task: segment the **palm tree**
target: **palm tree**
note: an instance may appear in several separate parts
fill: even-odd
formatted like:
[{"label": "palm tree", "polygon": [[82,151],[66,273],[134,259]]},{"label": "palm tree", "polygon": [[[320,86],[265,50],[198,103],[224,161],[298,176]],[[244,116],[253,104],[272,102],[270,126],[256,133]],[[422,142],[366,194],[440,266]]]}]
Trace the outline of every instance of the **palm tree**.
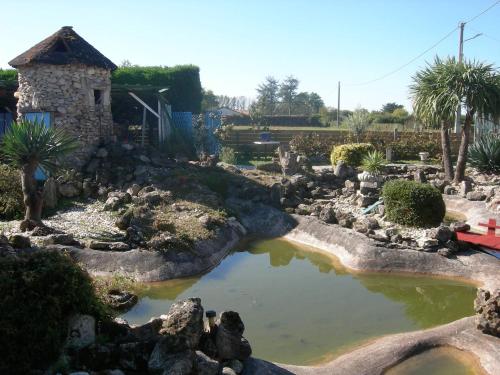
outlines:
[{"label": "palm tree", "polygon": [[[475,114],[479,113],[496,118],[500,115],[500,76],[497,70],[491,65],[473,61],[467,61],[459,64],[453,57],[443,60],[436,58],[433,64],[416,73],[413,79],[413,84],[409,87],[412,95],[415,114],[428,125],[440,125],[442,142],[443,162],[446,178],[458,182],[464,180],[468,149],[470,141],[470,132]],[[456,168],[454,176],[451,162],[450,149],[450,142],[448,132],[456,114],[456,109],[459,105],[466,107],[465,120],[461,132],[461,140]]]},{"label": "palm tree", "polygon": [[21,170],[21,180],[25,206],[26,210],[24,219],[21,225],[21,230],[32,229],[36,226],[42,225],[41,218],[43,199],[43,189],[37,183],[35,177],[35,173],[38,167],[42,167],[45,171],[52,172],[57,170],[59,159],[75,149],[77,145],[76,140],[66,135],[62,130],[44,126],[43,123],[22,120],[13,124],[9,131],[4,134],[1,151],[6,161],[12,166]]}]

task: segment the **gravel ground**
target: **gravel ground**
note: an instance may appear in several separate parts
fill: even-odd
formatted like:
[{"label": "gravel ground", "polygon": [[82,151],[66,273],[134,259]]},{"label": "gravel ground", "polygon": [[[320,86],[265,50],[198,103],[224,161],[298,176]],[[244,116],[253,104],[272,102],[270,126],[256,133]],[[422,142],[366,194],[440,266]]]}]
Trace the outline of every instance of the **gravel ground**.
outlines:
[{"label": "gravel ground", "polygon": [[[103,211],[104,204],[96,200],[88,202],[74,202],[72,206],[58,211],[48,218],[42,220],[46,225],[53,228],[73,235],[77,239],[93,238],[98,239],[107,239],[120,237],[124,235],[114,224],[116,217],[111,212]],[[0,223],[0,231],[9,234],[17,231],[20,221],[4,221]]]}]

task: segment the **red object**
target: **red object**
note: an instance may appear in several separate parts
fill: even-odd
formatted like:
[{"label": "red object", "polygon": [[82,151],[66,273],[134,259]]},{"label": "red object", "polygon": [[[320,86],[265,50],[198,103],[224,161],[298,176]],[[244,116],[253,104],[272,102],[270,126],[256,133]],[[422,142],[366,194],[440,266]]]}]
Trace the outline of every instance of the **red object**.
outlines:
[{"label": "red object", "polygon": [[500,225],[497,225],[495,219],[489,219],[488,224],[482,223],[477,224],[479,225],[488,228],[487,233],[485,234],[481,234],[466,232],[457,232],[457,238],[458,240],[467,242],[487,247],[495,250],[500,252],[500,237],[496,235],[495,230],[500,229]]}]

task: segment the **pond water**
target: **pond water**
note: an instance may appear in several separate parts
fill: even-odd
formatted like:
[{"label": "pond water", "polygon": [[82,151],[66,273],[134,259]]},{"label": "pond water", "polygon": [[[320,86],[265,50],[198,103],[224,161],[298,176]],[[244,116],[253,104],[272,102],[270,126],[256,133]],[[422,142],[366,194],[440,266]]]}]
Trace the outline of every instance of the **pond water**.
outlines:
[{"label": "pond water", "polygon": [[386,372],[385,375],[479,375],[483,373],[471,357],[460,352],[459,350],[450,348],[440,348],[426,351],[413,357],[404,361]]},{"label": "pond water", "polygon": [[243,243],[215,269],[201,276],[145,285],[139,294],[141,298],[138,305],[122,316],[131,323],[144,323],[152,317],[166,313],[173,301],[195,296],[201,297],[204,308],[215,310],[219,313],[224,310],[234,310],[239,312],[246,326],[245,335],[250,341],[255,356],[277,362],[297,364],[307,364],[325,361],[341,351],[374,337],[386,334],[431,327],[449,322],[473,314],[473,301],[476,291],[474,286],[455,281],[426,277],[405,276],[389,274],[354,274],[346,271],[335,258],[281,239],[274,239]]}]

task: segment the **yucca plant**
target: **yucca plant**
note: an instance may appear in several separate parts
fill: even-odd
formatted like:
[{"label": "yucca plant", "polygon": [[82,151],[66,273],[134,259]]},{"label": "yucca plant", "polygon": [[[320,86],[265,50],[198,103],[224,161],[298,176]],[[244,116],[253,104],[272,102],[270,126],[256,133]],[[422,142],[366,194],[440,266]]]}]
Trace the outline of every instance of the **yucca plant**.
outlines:
[{"label": "yucca plant", "polygon": [[500,173],[500,136],[488,135],[490,136],[483,136],[470,147],[468,159],[470,165],[483,172],[492,173]]},{"label": "yucca plant", "polygon": [[369,151],[362,160],[362,169],[367,172],[377,175],[383,171],[385,163],[385,158],[382,152],[378,151]]},{"label": "yucca plant", "polygon": [[4,135],[1,146],[1,152],[7,163],[21,171],[21,179],[25,210],[25,216],[21,226],[22,230],[30,229],[41,224],[41,216],[43,201],[43,188],[38,185],[34,175],[39,166],[49,172],[53,172],[57,169],[59,160],[78,147],[76,141],[60,129],[48,127],[38,121],[32,122],[25,120],[13,123],[11,127]]}]

